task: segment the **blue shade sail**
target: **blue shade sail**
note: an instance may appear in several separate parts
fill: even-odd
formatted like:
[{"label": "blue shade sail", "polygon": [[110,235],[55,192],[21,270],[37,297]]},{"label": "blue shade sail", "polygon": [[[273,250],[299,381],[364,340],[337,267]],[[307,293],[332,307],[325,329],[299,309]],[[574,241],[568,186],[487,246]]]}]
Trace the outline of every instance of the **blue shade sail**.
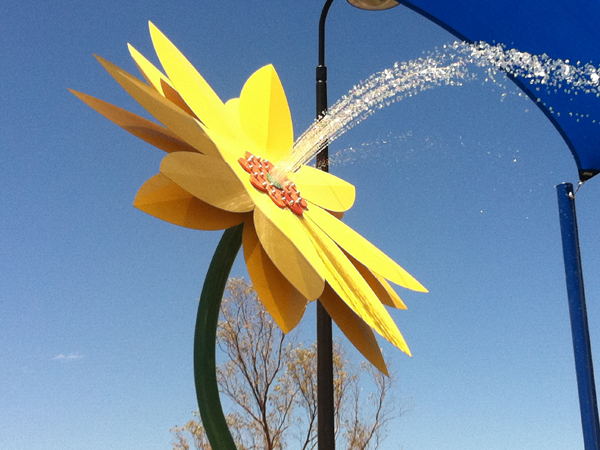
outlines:
[{"label": "blue shade sail", "polygon": [[[450,32],[460,39],[469,42],[485,41],[490,44],[500,43],[509,48],[513,48],[536,55],[546,54],[553,59],[569,60],[572,66],[579,61],[583,64],[592,63],[597,67],[600,62],[600,0],[463,0],[452,1],[444,0],[398,0],[402,4],[427,18]],[[600,172],[600,98],[594,93],[566,93],[564,89],[548,92],[543,88],[534,92],[528,88],[529,81],[512,77],[513,81],[529,96],[535,101],[539,98],[537,104],[560,133],[570,149],[576,161],[581,181],[585,181]],[[551,113],[549,107],[562,114]]]}]

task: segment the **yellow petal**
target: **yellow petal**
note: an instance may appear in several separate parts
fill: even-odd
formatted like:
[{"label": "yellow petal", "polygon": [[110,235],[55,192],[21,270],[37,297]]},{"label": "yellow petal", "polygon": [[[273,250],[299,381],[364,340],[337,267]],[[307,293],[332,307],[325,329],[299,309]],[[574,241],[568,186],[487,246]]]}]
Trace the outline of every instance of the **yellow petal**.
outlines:
[{"label": "yellow petal", "polygon": [[[383,304],[403,310],[407,310],[408,308],[389,283],[384,278],[377,274],[373,274],[388,294],[392,304],[390,304],[386,299]],[[383,295],[379,298],[385,298]]]},{"label": "yellow petal", "polygon": [[330,214],[318,208],[311,208],[310,218],[332,239],[347,252],[375,273],[401,286],[420,292],[427,292],[427,290],[413,277],[410,274],[358,233]]},{"label": "yellow petal", "polygon": [[198,118],[185,102],[178,92],[169,84],[165,80],[161,80],[161,86],[165,97],[171,101],[180,108],[194,118],[198,120]]},{"label": "yellow petal", "polygon": [[117,66],[100,57],[96,56],[99,61],[117,82],[144,108],[170,130],[200,152],[217,158],[221,158],[219,151],[203,130],[199,122],[186,113],[156,91]]},{"label": "yellow petal", "polygon": [[128,44],[128,49],[138,68],[148,83],[160,93],[164,95],[161,81],[164,81],[172,87],[172,85],[166,76],[145,57],[130,44]]},{"label": "yellow petal", "polygon": [[242,183],[227,164],[221,160],[197,153],[182,152],[168,154],[163,160],[160,169],[161,173],[177,184],[182,188],[194,196],[217,208],[232,212],[247,212],[253,209],[254,205],[251,199]]},{"label": "yellow petal", "polygon": [[296,184],[303,198],[327,210],[337,212],[346,211],[352,207],[355,199],[355,187],[351,184],[335,176],[328,173],[309,166],[304,165],[297,171],[289,176]]},{"label": "yellow petal", "polygon": [[154,47],[162,65],[173,85],[191,109],[204,124],[211,128],[219,130],[229,130],[228,117],[223,103],[210,86],[185,57],[173,44],[154,24],[149,22],[150,32]]},{"label": "yellow petal", "polygon": [[306,233],[298,218],[288,210],[280,210],[265,194],[265,201],[257,203],[254,213],[254,221],[257,234],[264,249],[271,260],[279,270],[300,293],[310,301],[317,299],[324,287],[324,280],[322,274],[324,270],[323,264]]},{"label": "yellow petal", "polygon": [[[259,156],[259,150],[251,140],[242,132],[221,133],[209,128],[203,127],[206,133],[219,150],[222,158],[239,174],[241,179],[249,180],[249,174],[242,168],[238,162],[239,158],[244,157],[246,151]],[[233,102],[227,109],[233,111],[237,102]],[[249,191],[258,192],[248,182]]]},{"label": "yellow petal", "polygon": [[128,47],[131,55],[142,74],[149,84],[155,88],[161,94],[192,116],[197,119],[196,115],[191,110],[173,86],[169,79],[157,68],[132,46],[128,43]]},{"label": "yellow petal", "polygon": [[240,128],[239,119],[239,108],[240,98],[232,98],[225,103],[225,107],[235,127]]},{"label": "yellow petal", "polygon": [[383,277],[373,273],[367,268],[346,252],[344,253],[369,285],[375,294],[384,305],[400,309],[406,310],[407,307],[390,285]]},{"label": "yellow petal", "polygon": [[[255,155],[256,149],[254,143],[243,133],[219,133],[206,127],[205,131],[212,141],[217,145],[222,157],[241,181],[255,204],[265,199],[269,201],[268,197],[253,187],[250,182],[250,176],[239,163],[239,158],[244,156],[245,150]],[[228,103],[232,111],[235,108],[236,102]]]},{"label": "yellow petal", "polygon": [[239,114],[241,127],[244,131],[256,144],[259,148],[264,149],[259,155],[275,162],[280,160],[283,155],[293,146],[293,129],[291,116],[286,96],[277,73],[272,65],[267,65],[258,70],[248,79],[243,88],[240,97]]},{"label": "yellow petal", "polygon": [[262,303],[283,332],[287,333],[295,327],[303,316],[308,301],[287,280],[275,266],[261,246],[252,221],[247,221],[244,226],[243,239],[243,249],[248,271],[253,284]]},{"label": "yellow petal", "polygon": [[144,183],[138,192],[134,201],[134,206],[143,211],[162,220],[178,225],[189,228],[203,230],[217,230],[230,228],[251,218],[251,213],[232,213],[214,207],[198,199],[161,174],[157,174]]},{"label": "yellow petal", "polygon": [[389,375],[382,353],[374,334],[370,327],[358,316],[353,312],[327,283],[325,288],[319,299],[332,319],[360,353],[380,371],[386,375]]},{"label": "yellow petal", "polygon": [[[337,245],[317,226],[307,219],[306,226],[327,270],[326,281],[347,305],[370,326],[387,340],[401,350],[410,355],[410,350],[392,318],[367,283]],[[309,211],[305,211],[304,215],[311,213],[318,208],[313,208]]]},{"label": "yellow petal", "polygon": [[111,104],[85,94],[73,90],[69,90],[75,95],[89,106],[116,124],[137,137],[168,153],[179,151],[196,152],[196,150],[167,129],[157,124]]}]

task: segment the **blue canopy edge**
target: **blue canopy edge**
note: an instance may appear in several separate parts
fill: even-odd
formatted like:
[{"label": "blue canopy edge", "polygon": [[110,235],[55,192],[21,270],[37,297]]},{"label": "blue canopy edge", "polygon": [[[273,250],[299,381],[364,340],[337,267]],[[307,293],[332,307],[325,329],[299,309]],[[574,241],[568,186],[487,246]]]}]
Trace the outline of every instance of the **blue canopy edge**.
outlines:
[{"label": "blue canopy edge", "polygon": [[[452,34],[458,39],[470,43],[482,41],[492,44],[501,43],[535,55],[546,54],[555,59],[587,62],[600,61],[600,26],[600,5],[596,2],[591,3],[586,0],[572,0],[568,3],[558,0],[547,0],[543,3],[533,0],[496,0],[492,3],[481,4],[481,0],[463,0],[457,4],[441,0],[398,0],[401,4],[424,17]],[[586,181],[600,172],[600,99],[591,93],[581,95],[562,92],[554,93],[541,91],[534,94],[524,81],[508,73],[510,79],[531,99],[552,123],[571,151],[577,166],[580,180]],[[547,106],[550,102],[555,110],[562,111],[561,115],[554,115]]]}]

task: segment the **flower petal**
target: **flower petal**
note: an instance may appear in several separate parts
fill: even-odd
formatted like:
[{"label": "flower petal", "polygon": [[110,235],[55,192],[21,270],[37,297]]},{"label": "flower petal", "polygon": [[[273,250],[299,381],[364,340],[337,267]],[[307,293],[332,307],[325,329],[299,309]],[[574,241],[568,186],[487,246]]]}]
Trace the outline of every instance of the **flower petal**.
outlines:
[{"label": "flower petal", "polygon": [[198,118],[185,102],[180,95],[171,84],[166,82],[165,80],[161,80],[161,87],[165,97],[171,101],[180,108],[194,118],[198,120]]},{"label": "flower petal", "polygon": [[223,103],[210,86],[185,57],[173,44],[153,23],[149,22],[151,37],[157,54],[172,84],[201,121],[209,127],[219,130],[229,130],[228,117]]},{"label": "flower petal", "polygon": [[267,65],[258,70],[248,79],[243,88],[240,97],[239,114],[241,127],[244,131],[256,144],[259,148],[264,149],[260,156],[276,162],[293,146],[293,129],[291,115],[286,96],[277,73],[272,65]]},{"label": "flower petal", "polygon": [[96,56],[99,61],[117,82],[143,107],[159,121],[175,134],[199,151],[203,153],[217,158],[221,158],[219,151],[203,130],[198,121],[183,111],[152,88],[117,66],[100,57]]},{"label": "flower petal", "polygon": [[345,251],[344,253],[369,285],[375,294],[383,304],[387,306],[405,310],[408,308],[407,307],[390,285],[383,277],[373,273],[365,266],[359,262]]},{"label": "flower petal", "polygon": [[254,221],[257,234],[264,249],[271,260],[279,270],[296,289],[310,301],[317,299],[324,289],[324,266],[298,218],[288,210],[281,210],[265,195],[265,200],[257,203],[254,212]]},{"label": "flower petal", "polygon": [[243,250],[249,275],[261,301],[267,310],[284,333],[288,333],[298,324],[304,313],[308,301],[280,272],[267,255],[259,241],[252,221],[247,221],[244,226],[243,241]]},{"label": "flower petal", "polygon": [[168,78],[145,57],[136,49],[130,44],[128,44],[128,49],[138,68],[148,83],[150,85],[155,88],[158,92],[164,95],[161,83],[163,80],[172,87],[172,85]]},{"label": "flower petal", "polygon": [[[347,305],[370,326],[387,340],[404,352],[410,355],[410,350],[392,318],[367,283],[333,240],[326,235],[322,230],[311,221],[307,219],[306,226],[327,270],[326,281]],[[317,208],[304,212],[305,216]]]},{"label": "flower petal", "polygon": [[344,214],[344,212],[327,210],[327,211],[339,220],[340,220],[343,218]]},{"label": "flower petal", "polygon": [[355,200],[355,187],[351,184],[335,176],[323,171],[303,164],[298,171],[289,176],[296,184],[302,196],[307,200],[327,210],[338,212],[346,211],[351,208]]},{"label": "flower petal", "polygon": [[[206,133],[218,148],[224,160],[242,182],[247,191],[248,195],[252,198],[255,204],[265,199],[264,193],[258,191],[250,182],[250,176],[243,167],[239,164],[239,158],[244,156],[245,150],[253,154],[256,149],[254,143],[243,133],[231,133],[223,134],[207,128],[205,128]],[[237,101],[227,102],[228,108],[235,109]]]},{"label": "flower petal", "polygon": [[413,277],[405,270],[367,240],[355,231],[325,211],[318,208],[311,208],[310,213],[310,217],[319,227],[325,233],[347,252],[375,273],[397,284],[406,288],[421,292],[427,292],[427,290]]},{"label": "flower petal", "polygon": [[219,159],[196,153],[184,152],[177,152],[166,155],[161,164],[160,171],[172,181],[194,196],[217,208],[232,212],[245,212],[250,211],[255,207],[245,188],[228,164]]},{"label": "flower petal", "polygon": [[197,150],[189,145],[167,129],[157,124],[111,104],[91,96],[73,90],[69,90],[75,95],[89,106],[128,132],[158,148],[168,153],[179,151],[196,152]]},{"label": "flower petal", "polygon": [[379,346],[372,330],[360,317],[353,312],[327,283],[325,288],[319,299],[332,319],[359,352],[381,372],[389,376],[385,362]]},{"label": "flower petal", "polygon": [[173,86],[169,79],[157,68],[129,43],[128,45],[129,51],[140,71],[148,83],[164,96],[192,116],[197,118]]},{"label": "flower petal", "polygon": [[145,182],[138,192],[134,201],[134,206],[143,211],[162,220],[178,225],[189,228],[203,230],[217,230],[230,228],[251,218],[251,213],[233,213],[216,208],[195,197],[161,174],[157,174]]},{"label": "flower petal", "polygon": [[240,99],[238,98],[232,98],[225,103],[225,107],[229,114],[235,126],[235,127],[239,128],[241,127],[239,123],[239,105]]},{"label": "flower petal", "polygon": [[[244,157],[246,151],[256,155],[260,155],[259,150],[251,140],[241,131],[228,133],[221,133],[212,129],[202,126],[207,135],[217,147],[222,157],[240,176],[245,173],[245,175],[239,179],[248,180],[249,174],[243,169],[239,163],[239,158]],[[237,105],[234,100],[227,109],[233,111]],[[256,192],[248,182],[249,190]]]}]

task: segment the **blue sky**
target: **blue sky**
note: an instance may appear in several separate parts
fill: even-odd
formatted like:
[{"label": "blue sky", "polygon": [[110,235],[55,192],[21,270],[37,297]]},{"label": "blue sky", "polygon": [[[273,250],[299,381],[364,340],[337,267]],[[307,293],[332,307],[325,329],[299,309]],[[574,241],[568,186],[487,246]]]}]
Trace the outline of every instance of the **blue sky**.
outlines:
[{"label": "blue sky", "polygon": [[[169,427],[186,422],[196,408],[191,365],[192,338],[196,306],[205,272],[221,233],[184,230],[145,215],[131,206],[137,189],[158,170],[161,152],[129,135],[88,108],[66,90],[77,89],[141,114],[141,110],[95,61],[94,52],[137,75],[125,45],[129,42],[154,61],[147,23],[150,19],[187,55],[223,99],[237,96],[248,75],[269,62],[274,64],[286,89],[297,135],[313,122],[317,31],[321,2],[158,2],[153,0],[121,2],[19,2],[8,0],[0,17],[1,67],[0,146],[2,150],[0,218],[0,448],[10,450],[170,449]],[[438,87],[383,109],[332,144],[346,162],[333,165],[331,171],[357,186],[357,203],[344,219],[427,285],[431,294],[399,292],[410,309],[393,313],[415,356],[410,358],[381,341],[398,381],[398,397],[409,399],[411,410],[395,423],[383,449],[428,450],[574,449],[582,445],[556,201],[555,184],[577,181],[576,166],[566,144],[530,100],[509,94],[503,102],[497,85],[475,81],[460,87]],[[361,80],[400,61],[412,59],[454,40],[449,34],[403,7],[380,13],[362,12],[339,0],[332,7],[328,21],[329,99],[333,102]],[[593,178],[577,194],[579,222],[592,342],[598,353],[600,243],[597,238],[599,181]],[[312,307],[301,327],[304,338],[314,339]],[[244,275],[243,262],[237,261],[233,275]]]}]

